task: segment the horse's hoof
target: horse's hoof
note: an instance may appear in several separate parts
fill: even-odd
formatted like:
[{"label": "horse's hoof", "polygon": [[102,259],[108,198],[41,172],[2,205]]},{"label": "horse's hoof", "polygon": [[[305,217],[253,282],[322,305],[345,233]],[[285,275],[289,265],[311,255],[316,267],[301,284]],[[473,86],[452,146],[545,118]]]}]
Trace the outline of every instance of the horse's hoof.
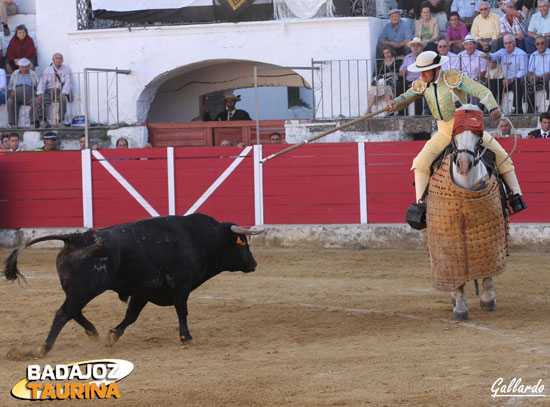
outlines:
[{"label": "horse's hoof", "polygon": [[106,341],[105,343],[106,347],[111,347],[118,341],[119,337],[116,330],[114,329],[110,329],[107,335]]},{"label": "horse's hoof", "polygon": [[480,306],[482,311],[497,311],[497,308],[496,301],[494,298],[492,301],[486,302],[480,300]]},{"label": "horse's hoof", "polygon": [[454,312],[453,319],[453,320],[458,321],[464,321],[469,319],[468,315],[468,311],[464,311],[466,312]]}]

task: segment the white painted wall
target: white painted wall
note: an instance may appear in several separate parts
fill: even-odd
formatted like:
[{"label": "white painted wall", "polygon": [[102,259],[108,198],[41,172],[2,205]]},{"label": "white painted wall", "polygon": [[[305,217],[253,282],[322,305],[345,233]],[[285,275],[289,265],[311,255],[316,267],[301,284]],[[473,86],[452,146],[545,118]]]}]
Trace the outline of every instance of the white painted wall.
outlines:
[{"label": "white painted wall", "polygon": [[[252,61],[279,66],[311,66],[311,59],[358,59],[374,57],[376,39],[382,27],[382,20],[361,17],[287,21],[275,21],[156,27],[81,31],[76,31],[76,2],[63,0],[36,1],[36,18],[37,42],[40,66],[47,66],[54,52],[62,52],[65,56],[65,62],[76,72],[81,72],[87,67],[131,69],[131,75],[119,77],[119,106],[120,120],[132,124],[146,121],[149,106],[160,86],[167,80],[205,67],[216,61]],[[173,108],[188,111],[187,117],[197,116],[199,108],[192,96],[181,102],[181,97],[172,101]],[[309,82],[312,74],[308,71],[298,71]]]}]

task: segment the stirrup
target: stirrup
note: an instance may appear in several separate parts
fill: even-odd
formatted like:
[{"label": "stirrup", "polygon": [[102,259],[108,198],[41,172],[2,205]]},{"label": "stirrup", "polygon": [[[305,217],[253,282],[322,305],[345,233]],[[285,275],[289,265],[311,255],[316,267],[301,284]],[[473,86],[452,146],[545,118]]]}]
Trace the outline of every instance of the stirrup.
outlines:
[{"label": "stirrup", "polygon": [[521,195],[518,193],[515,194],[509,198],[509,206],[511,207],[512,211],[512,215],[517,213],[527,208],[527,206]]}]

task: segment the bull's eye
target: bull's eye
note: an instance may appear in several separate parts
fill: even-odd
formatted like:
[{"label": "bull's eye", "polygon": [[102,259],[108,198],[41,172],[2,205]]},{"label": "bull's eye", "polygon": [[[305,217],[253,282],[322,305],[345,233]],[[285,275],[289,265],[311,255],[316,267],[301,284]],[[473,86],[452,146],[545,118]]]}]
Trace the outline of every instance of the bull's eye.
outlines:
[{"label": "bull's eye", "polygon": [[238,236],[236,242],[238,244],[244,246],[246,246],[246,243],[239,237],[241,236]]}]

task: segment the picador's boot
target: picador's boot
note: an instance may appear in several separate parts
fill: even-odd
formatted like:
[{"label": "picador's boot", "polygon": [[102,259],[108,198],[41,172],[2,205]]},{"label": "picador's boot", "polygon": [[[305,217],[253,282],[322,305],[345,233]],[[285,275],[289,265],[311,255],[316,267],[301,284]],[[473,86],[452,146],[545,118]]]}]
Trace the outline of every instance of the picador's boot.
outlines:
[{"label": "picador's boot", "polygon": [[415,181],[416,203],[413,203],[406,213],[406,221],[413,229],[420,230],[426,228],[426,205],[423,200],[425,192],[429,182],[429,176],[419,171],[415,171]]},{"label": "picador's boot", "polygon": [[509,191],[508,201],[509,205],[512,209],[512,214],[517,213],[527,208],[527,206],[522,197],[522,194],[517,177],[514,170],[501,175],[504,180]]}]

